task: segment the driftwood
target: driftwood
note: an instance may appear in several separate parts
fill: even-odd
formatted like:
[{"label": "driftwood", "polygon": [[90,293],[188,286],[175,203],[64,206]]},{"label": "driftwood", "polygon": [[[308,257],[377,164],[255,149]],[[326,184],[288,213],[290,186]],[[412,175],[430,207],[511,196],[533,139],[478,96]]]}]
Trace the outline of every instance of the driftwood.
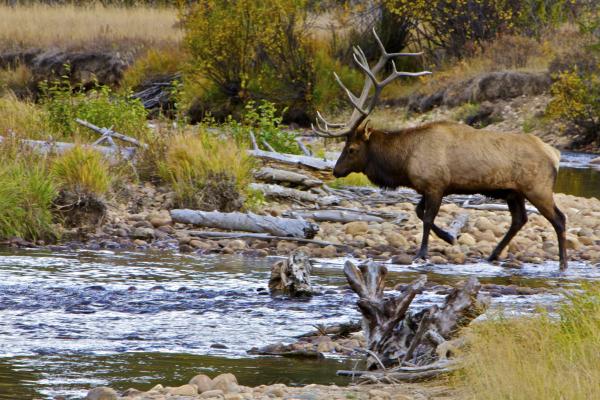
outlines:
[{"label": "driftwood", "polygon": [[343,323],[335,325],[328,326],[316,325],[317,330],[297,336],[299,338],[312,337],[320,335],[327,335],[333,338],[337,338],[346,337],[353,333],[358,332],[363,328],[361,323],[348,322],[350,323]]},{"label": "driftwood", "polygon": [[282,183],[309,188],[321,186],[323,181],[300,173],[267,167],[264,167],[254,173],[254,177],[259,180],[269,183]]},{"label": "driftwood", "polygon": [[458,215],[450,224],[446,232],[451,235],[454,240],[456,240],[467,223],[469,218],[469,214],[465,212]]},{"label": "driftwood", "polygon": [[268,198],[272,198],[285,199],[300,203],[314,203],[326,206],[339,203],[340,199],[336,196],[322,196],[308,192],[272,184],[250,183],[249,188],[263,193]]},{"label": "driftwood", "polygon": [[114,146],[115,146],[113,139],[114,138],[130,143],[136,146],[141,146],[146,147],[147,145],[143,144],[136,139],[122,134],[114,131],[108,128],[102,128],[90,123],[87,121],[76,118],[75,121],[79,124],[90,129],[97,133],[102,137],[93,143],[97,145],[106,140]]},{"label": "driftwood", "polygon": [[335,161],[329,160],[325,160],[314,157],[286,154],[275,152],[265,151],[256,149],[247,151],[252,156],[274,162],[301,167],[307,167],[307,168],[319,171],[331,171],[335,165]]},{"label": "driftwood", "polygon": [[349,248],[350,246],[342,244],[338,244],[330,242],[304,238],[281,236],[275,236],[264,233],[251,233],[229,232],[207,231],[188,231],[189,235],[202,238],[219,240],[222,239],[254,239],[272,241],[292,241],[301,243],[314,244],[321,246],[333,246],[343,248]]},{"label": "driftwood", "polygon": [[139,99],[142,103],[145,109],[155,113],[159,111],[172,110],[174,107],[174,92],[173,88],[177,81],[181,80],[181,73],[178,73],[167,76],[159,77],[148,82],[143,83],[131,97]]},{"label": "driftwood", "polygon": [[326,210],[302,211],[290,210],[283,213],[284,216],[294,218],[310,219],[319,222],[323,221],[347,223],[349,222],[358,221],[375,222],[380,223],[386,220],[376,215],[370,215],[359,210],[349,211],[330,209]]},{"label": "driftwood", "polygon": [[263,233],[268,233],[277,236],[287,236],[301,238],[313,238],[319,228],[317,225],[303,220],[268,216],[263,216],[252,213],[242,213],[236,212],[228,213],[224,213],[216,211],[210,212],[185,209],[175,209],[170,211],[171,216],[174,222],[190,224],[206,227],[230,230]]},{"label": "driftwood", "polygon": [[[468,201],[464,201],[466,202],[459,204],[462,208],[468,209],[472,209],[490,211],[509,211],[509,207],[505,204],[472,204]],[[534,207],[527,204],[525,208],[528,213],[535,213],[539,214],[539,211]]]},{"label": "driftwood", "polygon": [[[35,151],[41,154],[45,154],[54,153],[61,154],[70,150],[77,146],[86,147],[91,148],[101,153],[107,158],[116,161],[123,159],[128,160],[133,159],[137,149],[133,147],[112,147],[89,144],[90,145],[64,142],[60,142],[37,140],[21,139],[20,142]],[[0,137],[0,142],[4,141],[4,137]]]},{"label": "driftwood", "polygon": [[296,137],[295,140],[302,152],[307,156],[313,156],[313,154],[306,146],[299,137]]},{"label": "driftwood", "polygon": [[276,152],[276,151],[265,139],[261,139],[261,142],[266,149],[270,152]]},{"label": "driftwood", "polygon": [[258,348],[255,347],[247,351],[248,354],[255,355],[261,355],[278,356],[294,358],[312,358],[319,359],[324,358],[323,354],[315,350],[305,349],[299,349],[295,348],[293,344],[284,345],[283,343],[277,343]]},{"label": "driftwood", "polygon": [[278,261],[272,265],[270,278],[268,284],[271,295],[286,295],[292,297],[307,297],[312,296],[313,292],[310,280],[310,274],[312,267],[308,256],[300,251],[294,251],[287,259]]},{"label": "driftwood", "polygon": [[370,262],[357,267],[348,261],[343,269],[351,288],[359,295],[358,307],[363,315],[363,328],[367,344],[367,370],[384,369],[394,366],[422,366],[434,363],[440,358],[436,350],[455,335],[458,329],[477,317],[483,310],[482,302],[477,297],[481,285],[475,278],[471,278],[461,287],[453,289],[441,307],[435,306],[416,312],[409,312],[409,307],[415,296],[423,290],[427,278],[423,275],[406,287],[398,297],[384,297],[385,276],[387,272],[386,267]]}]

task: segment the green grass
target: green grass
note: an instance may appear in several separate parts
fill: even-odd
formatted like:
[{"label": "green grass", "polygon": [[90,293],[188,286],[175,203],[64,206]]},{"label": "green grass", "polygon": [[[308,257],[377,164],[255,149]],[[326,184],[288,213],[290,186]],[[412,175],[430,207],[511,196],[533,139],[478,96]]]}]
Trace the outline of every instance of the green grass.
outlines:
[{"label": "green grass", "polygon": [[337,178],[327,184],[334,188],[340,188],[346,186],[373,186],[373,184],[368,180],[367,176],[361,173],[352,173],[347,176],[342,178]]},{"label": "green grass", "polygon": [[481,400],[509,399],[513,400],[550,399],[581,400],[598,398],[600,380],[600,285],[592,284],[585,287],[585,291],[569,296],[567,302],[558,311],[558,320],[544,313],[538,316],[508,319],[500,317],[473,326],[468,333],[469,347],[465,354],[465,366],[458,379],[466,394],[466,398]]},{"label": "green grass", "polygon": [[111,182],[109,167],[103,158],[102,154],[88,147],[77,146],[53,160],[51,170],[51,176],[60,188],[79,193],[91,194],[101,196],[106,194],[110,188]]}]

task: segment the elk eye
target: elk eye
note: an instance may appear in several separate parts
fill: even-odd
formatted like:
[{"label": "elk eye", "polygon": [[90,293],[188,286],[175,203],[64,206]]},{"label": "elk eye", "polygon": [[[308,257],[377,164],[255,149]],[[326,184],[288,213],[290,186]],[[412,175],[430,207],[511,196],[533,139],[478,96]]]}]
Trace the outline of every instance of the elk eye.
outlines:
[{"label": "elk eye", "polygon": [[356,153],[357,150],[354,148],[350,148],[349,150],[349,154],[353,154]]}]

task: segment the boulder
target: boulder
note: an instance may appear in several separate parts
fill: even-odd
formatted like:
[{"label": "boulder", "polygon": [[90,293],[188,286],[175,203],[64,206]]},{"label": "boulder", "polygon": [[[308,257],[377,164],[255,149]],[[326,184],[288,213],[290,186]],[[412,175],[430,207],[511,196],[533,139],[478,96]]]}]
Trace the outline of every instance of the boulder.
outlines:
[{"label": "boulder", "polygon": [[86,396],[84,400],[117,400],[119,396],[117,392],[111,388],[107,387],[98,387],[89,391]]},{"label": "boulder", "polygon": [[196,385],[192,384],[187,384],[177,387],[167,387],[166,390],[167,393],[174,396],[178,395],[179,396],[194,396],[198,393],[198,389]]},{"label": "boulder", "polygon": [[399,248],[407,248],[408,246],[408,242],[404,236],[399,233],[395,232],[390,232],[386,234],[385,233],[385,238],[389,244],[390,245]]},{"label": "boulder", "polygon": [[200,396],[201,399],[219,398],[223,398],[224,394],[225,393],[221,390],[210,390],[202,393]]},{"label": "boulder", "polygon": [[152,228],[140,227],[133,229],[133,232],[131,236],[136,239],[153,239],[155,236],[154,229]]},{"label": "boulder", "polygon": [[220,390],[224,393],[229,393],[233,392],[234,393],[239,392],[237,379],[234,374],[229,373],[225,373],[217,376],[213,379],[212,390]]}]

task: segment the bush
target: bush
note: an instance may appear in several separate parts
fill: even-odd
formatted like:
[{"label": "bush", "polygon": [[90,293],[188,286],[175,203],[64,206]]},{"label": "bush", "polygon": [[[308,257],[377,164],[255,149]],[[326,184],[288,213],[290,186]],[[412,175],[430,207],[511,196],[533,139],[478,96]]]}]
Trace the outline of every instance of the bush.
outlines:
[{"label": "bush", "polygon": [[[4,239],[16,237],[32,240],[51,238],[55,236],[52,221],[52,202],[56,195],[56,191],[52,181],[48,179],[44,162],[28,156],[26,150],[18,147],[16,143],[2,143],[3,161],[0,166],[0,237]],[[17,147],[10,148],[8,147],[16,144]]]},{"label": "bush", "polygon": [[278,115],[277,110],[274,104],[267,101],[263,101],[257,106],[255,102],[251,101],[245,105],[245,113],[242,122],[245,127],[242,131],[252,130],[255,136],[259,146],[264,148],[263,141],[267,142],[270,145],[277,151],[285,153],[297,154],[301,153],[295,140],[295,135],[289,132],[282,130],[281,125],[285,109]]},{"label": "bush", "polygon": [[558,320],[544,313],[542,316],[514,318],[510,319],[499,317],[477,324],[472,325],[467,334],[468,347],[464,359],[464,370],[458,376],[460,384],[472,399],[484,400],[507,399],[519,400],[540,399],[596,399],[600,385],[600,371],[597,367],[600,362],[600,354],[597,350],[600,346],[600,286],[595,284],[587,287],[584,292],[578,291],[567,297],[569,301],[558,310]]},{"label": "bush", "polygon": [[512,35],[502,35],[485,47],[483,55],[488,57],[491,63],[494,68],[503,69],[522,68],[526,67],[531,59],[542,56],[541,46],[537,41],[529,37]]},{"label": "bush", "polygon": [[109,168],[101,153],[89,147],[77,146],[53,160],[51,170],[52,177],[61,189],[80,194],[100,196],[104,195],[108,192],[111,182]]},{"label": "bush", "polygon": [[166,144],[164,160],[158,162],[158,173],[163,180],[171,184],[176,194],[176,207],[191,208],[209,210],[233,211],[242,208],[247,184],[251,181],[252,162],[245,150],[239,147],[232,139],[216,137],[206,133],[199,134],[177,134],[170,138]]},{"label": "bush", "polygon": [[191,8],[182,18],[186,32],[185,43],[190,55],[192,75],[199,75],[209,80],[212,87],[205,90],[204,103],[214,104],[213,108],[227,108],[226,114],[233,114],[248,101],[265,99],[287,109],[286,119],[307,122],[312,110],[312,89],[314,85],[313,57],[307,34],[305,2],[301,0],[256,1],[244,0],[227,1],[223,0],[212,0],[199,3]]},{"label": "bush", "polygon": [[111,128],[120,133],[140,139],[147,139],[151,133],[146,122],[147,112],[140,100],[132,98],[128,95],[116,95],[108,86],[98,85],[85,93],[81,87],[71,85],[67,76],[62,79],[51,83],[46,82],[41,85],[42,95],[42,104],[49,116],[50,127],[53,132],[63,137],[80,136],[86,138],[99,138],[88,129],[80,126],[75,121],[76,117],[85,120],[100,127]]},{"label": "bush", "polygon": [[0,69],[0,94],[13,93],[20,99],[32,97],[32,95],[35,91],[36,85],[31,71],[27,66],[20,64],[12,68]]},{"label": "bush", "polygon": [[580,74],[576,69],[572,71],[560,73],[551,88],[552,98],[546,110],[546,115],[552,118],[556,118],[560,120],[565,124],[565,129],[581,136],[577,144],[587,144],[594,141],[600,143],[600,74],[596,73],[588,74]]},{"label": "bush", "polygon": [[186,61],[186,54],[178,47],[166,49],[151,49],[147,51],[145,55],[136,59],[134,63],[125,71],[121,85],[126,89],[134,89],[138,87],[142,84],[150,80],[172,75],[181,71]]}]

